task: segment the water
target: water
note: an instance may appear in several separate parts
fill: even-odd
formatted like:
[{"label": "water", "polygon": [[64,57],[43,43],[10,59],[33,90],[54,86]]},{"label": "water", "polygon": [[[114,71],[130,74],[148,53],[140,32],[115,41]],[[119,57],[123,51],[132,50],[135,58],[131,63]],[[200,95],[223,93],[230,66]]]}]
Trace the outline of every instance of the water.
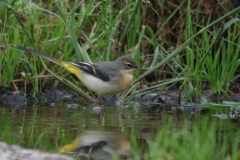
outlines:
[{"label": "water", "polygon": [[[153,104],[148,106],[144,105],[133,105],[122,107],[111,107],[107,108],[103,111],[84,105],[78,104],[78,102],[69,100],[64,100],[54,103],[49,102],[40,104],[28,105],[27,104],[19,106],[15,104],[11,105],[0,105],[0,140],[12,144],[16,144],[26,148],[35,148],[44,151],[56,151],[74,141],[78,141],[78,145],[85,146],[85,148],[76,149],[67,147],[66,151],[76,151],[87,152],[92,151],[93,155],[95,154],[93,144],[97,147],[96,154],[101,155],[98,151],[99,146],[112,144],[118,141],[121,147],[113,147],[115,151],[125,156],[131,155],[126,151],[133,144],[132,137],[137,138],[137,145],[144,148],[148,145],[147,141],[155,139],[159,131],[166,129],[172,133],[179,133],[184,130],[190,133],[194,130],[194,127],[202,128],[201,124],[212,122],[210,127],[217,128],[213,131],[217,133],[215,139],[223,141],[226,136],[231,137],[234,141],[235,134],[239,135],[240,119],[237,113],[234,117],[228,116],[231,112],[229,108],[221,108],[211,109],[207,108],[201,109],[186,109],[187,107],[179,109],[171,105]],[[86,148],[87,144],[93,146]],[[81,142],[77,140],[80,136]],[[105,151],[102,155],[106,155]],[[219,125],[214,126],[215,123]]]}]

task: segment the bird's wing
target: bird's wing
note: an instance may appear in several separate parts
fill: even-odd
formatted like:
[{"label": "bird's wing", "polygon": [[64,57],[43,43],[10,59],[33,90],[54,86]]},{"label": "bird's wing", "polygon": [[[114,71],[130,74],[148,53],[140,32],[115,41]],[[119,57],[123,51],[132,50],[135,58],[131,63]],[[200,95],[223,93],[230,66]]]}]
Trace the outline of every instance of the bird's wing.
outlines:
[{"label": "bird's wing", "polygon": [[[100,79],[104,81],[108,81],[116,79],[116,78],[122,74],[121,72],[118,72],[118,68],[111,64],[114,62],[110,62],[106,61],[105,62],[91,63],[82,62],[78,63],[70,62],[69,63],[79,68],[85,72]],[[110,66],[112,67],[109,67]]]}]

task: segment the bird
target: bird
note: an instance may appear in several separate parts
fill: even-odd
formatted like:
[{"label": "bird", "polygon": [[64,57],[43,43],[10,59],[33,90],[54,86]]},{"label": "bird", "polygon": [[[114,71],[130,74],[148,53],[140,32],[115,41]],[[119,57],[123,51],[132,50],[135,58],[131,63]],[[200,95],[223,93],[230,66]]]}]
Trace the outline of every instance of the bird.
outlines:
[{"label": "bird", "polygon": [[118,58],[114,61],[103,61],[94,63],[90,62],[81,62],[77,63],[73,62],[67,62],[47,55],[40,52],[36,51],[20,46],[15,46],[16,48],[36,55],[45,59],[61,66],[65,68],[73,74],[88,88],[94,92],[101,96],[104,95],[112,95],[124,92],[130,87],[133,81],[133,71],[138,70],[145,70],[138,66],[136,61],[132,57],[125,55]]},{"label": "bird", "polygon": [[[72,153],[78,155],[87,156],[92,158],[103,159],[115,159],[111,156],[119,156],[120,159],[128,159],[126,158],[130,156],[130,150],[131,144],[129,140],[124,133],[123,133],[119,131],[114,131],[113,129],[109,130],[108,128],[99,128],[99,126],[96,126],[95,128],[91,130],[87,130],[83,131],[80,135],[78,135],[76,139],[69,144],[66,145],[62,147],[57,150],[58,153]],[[105,150],[107,148],[111,149],[111,153]]]}]

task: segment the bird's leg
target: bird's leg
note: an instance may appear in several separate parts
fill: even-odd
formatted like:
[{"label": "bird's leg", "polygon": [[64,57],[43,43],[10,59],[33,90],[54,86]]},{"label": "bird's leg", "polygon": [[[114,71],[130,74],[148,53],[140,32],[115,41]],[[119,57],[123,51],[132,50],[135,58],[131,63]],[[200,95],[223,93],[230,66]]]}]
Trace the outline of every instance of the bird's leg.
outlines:
[{"label": "bird's leg", "polygon": [[102,108],[104,108],[104,104],[103,97],[100,95],[98,95],[98,97],[97,101],[98,105]]},{"label": "bird's leg", "polygon": [[92,97],[97,101],[97,98],[96,97],[91,90],[87,87],[88,90]]},{"label": "bird's leg", "polygon": [[98,104],[96,105],[100,105],[98,106],[103,109],[104,107],[104,103],[103,99],[101,95],[98,95],[97,99],[96,97],[91,90],[87,87],[88,90],[93,98],[97,101],[94,102]]},{"label": "bird's leg", "polygon": [[103,99],[101,95],[98,95],[98,100],[97,98],[98,103],[103,104],[104,103]]}]

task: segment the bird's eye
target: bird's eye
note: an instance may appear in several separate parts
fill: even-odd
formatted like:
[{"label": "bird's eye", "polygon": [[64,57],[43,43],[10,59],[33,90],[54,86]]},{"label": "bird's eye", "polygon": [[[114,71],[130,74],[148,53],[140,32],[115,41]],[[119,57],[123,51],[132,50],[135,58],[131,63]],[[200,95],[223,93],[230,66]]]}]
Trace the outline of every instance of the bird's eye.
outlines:
[{"label": "bird's eye", "polygon": [[128,63],[127,65],[127,69],[128,68],[130,69],[134,67],[132,65]]}]

